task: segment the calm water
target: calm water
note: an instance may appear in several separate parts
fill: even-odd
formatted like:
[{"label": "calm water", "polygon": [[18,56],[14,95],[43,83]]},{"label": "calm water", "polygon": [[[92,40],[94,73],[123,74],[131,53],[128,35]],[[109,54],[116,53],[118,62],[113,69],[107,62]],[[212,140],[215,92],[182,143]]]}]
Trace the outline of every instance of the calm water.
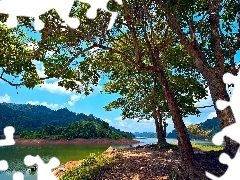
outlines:
[{"label": "calm water", "polygon": [[[14,146],[0,147],[0,160],[4,160],[8,161],[9,166],[8,170],[4,172],[0,171],[0,180],[12,180],[12,176],[14,172],[21,171],[24,175],[24,180],[37,180],[37,174],[30,174],[28,171],[28,167],[24,165],[23,160],[26,155],[30,155],[34,156],[38,155],[47,163],[52,157],[56,157],[60,160],[61,164],[73,160],[78,160],[86,158],[90,153],[100,153],[106,150],[110,145],[16,145]],[[156,143],[158,139],[154,138],[146,138],[144,139],[136,139],[142,142],[141,143],[132,145],[134,146],[147,144]],[[196,143],[205,144],[212,144],[211,142],[203,141],[196,141]],[[167,139],[167,142],[177,142],[177,139]],[[128,146],[115,146],[113,147],[123,148]]]},{"label": "calm water", "polygon": [[19,171],[23,173],[24,175],[24,180],[37,180],[37,174],[31,174],[27,171],[29,167],[25,166],[23,161],[25,156],[30,154],[30,155],[34,156],[39,155],[44,161],[46,163],[53,157],[57,157],[60,161],[62,163],[73,160],[77,160],[86,158],[90,153],[100,153],[106,150],[109,146],[105,145],[50,145],[16,145],[14,146],[1,147],[0,150],[0,160],[5,160],[7,161],[9,165],[9,169],[5,172],[0,172],[0,180],[12,180],[12,176],[14,172]]}]

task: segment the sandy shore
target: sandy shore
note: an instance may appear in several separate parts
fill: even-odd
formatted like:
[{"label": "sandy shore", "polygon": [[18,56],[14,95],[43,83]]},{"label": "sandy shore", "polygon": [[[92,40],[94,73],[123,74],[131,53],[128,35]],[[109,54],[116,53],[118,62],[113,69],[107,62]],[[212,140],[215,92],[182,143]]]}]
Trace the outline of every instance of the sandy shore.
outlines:
[{"label": "sandy shore", "polygon": [[140,143],[141,142],[136,140],[130,139],[120,139],[116,140],[112,139],[83,139],[65,140],[52,140],[36,139],[32,140],[24,139],[17,139],[15,140],[16,144],[27,144],[31,145],[36,144],[99,144],[116,145],[127,145]]}]

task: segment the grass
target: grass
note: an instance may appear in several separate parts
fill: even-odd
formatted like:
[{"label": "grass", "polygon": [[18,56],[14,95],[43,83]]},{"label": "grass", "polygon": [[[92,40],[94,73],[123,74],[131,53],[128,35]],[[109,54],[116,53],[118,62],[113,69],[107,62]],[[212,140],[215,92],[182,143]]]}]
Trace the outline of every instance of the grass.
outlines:
[{"label": "grass", "polygon": [[74,168],[68,170],[60,179],[61,180],[90,180],[95,179],[99,172],[102,170],[111,168],[117,161],[121,159],[122,158],[117,155],[116,155],[112,157],[107,157],[102,155],[98,155],[93,153],[91,154],[90,154],[88,158],[84,159],[83,163],[81,165]]},{"label": "grass", "polygon": [[[90,156],[85,159],[81,165],[74,168],[70,169],[64,173],[64,175],[59,179],[62,180],[90,180],[95,179],[98,174],[101,170],[108,169],[114,166],[115,164],[116,163],[121,161],[122,157],[117,154],[116,155],[111,157],[107,157],[102,155],[92,153]],[[195,149],[206,151],[218,151],[223,150],[224,146],[207,145],[199,144],[193,142],[191,146]],[[161,146],[154,144],[155,145],[151,145],[148,147],[159,149],[178,149],[178,147],[177,143],[168,143],[162,146]],[[177,180],[179,175],[173,172],[171,175],[171,180]]]},{"label": "grass", "polygon": [[[220,151],[224,149],[224,146],[209,145],[199,144],[193,142],[191,143],[193,148],[198,150],[207,151]],[[171,144],[177,147],[177,143],[169,143]]]}]

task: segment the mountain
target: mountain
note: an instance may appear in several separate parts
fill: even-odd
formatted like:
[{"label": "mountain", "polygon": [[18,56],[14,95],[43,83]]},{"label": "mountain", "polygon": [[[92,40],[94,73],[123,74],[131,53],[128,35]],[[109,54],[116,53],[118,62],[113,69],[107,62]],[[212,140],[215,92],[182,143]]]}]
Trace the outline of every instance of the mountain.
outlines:
[{"label": "mountain", "polygon": [[[72,112],[65,108],[57,110],[52,110],[44,106],[40,105],[21,104],[7,103],[0,103],[0,134],[3,134],[3,129],[7,126],[13,126],[15,129],[15,135],[18,135],[24,131],[40,131],[44,129],[48,126],[53,126],[56,128],[67,126],[76,122],[83,121],[92,122],[95,124],[102,124],[104,121],[96,117],[91,114],[90,115],[86,115],[82,113],[78,113]],[[126,133],[120,130],[113,127],[109,126],[112,132],[118,133]],[[128,135],[134,137],[130,132]]]},{"label": "mountain", "polygon": [[[200,129],[203,130],[211,130],[211,131],[208,136],[210,137],[201,136],[199,137],[196,137],[196,139],[209,139],[209,138],[211,139],[215,134],[221,130],[221,128],[219,120],[217,117],[215,117],[211,119],[207,119],[207,120],[203,122],[198,124]],[[168,133],[167,138],[177,138],[176,130],[171,131],[173,132]],[[193,135],[190,131],[189,133],[188,131],[190,139],[193,139]]]},{"label": "mountain", "polygon": [[152,138],[156,138],[157,136],[155,132],[136,132],[132,134],[136,137],[141,137]]}]

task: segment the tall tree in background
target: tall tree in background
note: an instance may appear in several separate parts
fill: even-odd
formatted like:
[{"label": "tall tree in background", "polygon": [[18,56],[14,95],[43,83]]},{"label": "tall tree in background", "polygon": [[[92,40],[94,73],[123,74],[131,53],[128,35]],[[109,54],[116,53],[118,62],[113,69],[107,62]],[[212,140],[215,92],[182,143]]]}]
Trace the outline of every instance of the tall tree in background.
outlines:
[{"label": "tall tree in background", "polygon": [[[217,115],[223,128],[235,122],[233,114],[230,107],[220,111],[216,107],[216,102],[218,99],[229,101],[229,96],[226,89],[226,85],[223,81],[222,78],[225,72],[230,72],[236,76],[238,72],[237,64],[235,58],[236,53],[239,49],[240,41],[240,5],[238,0],[225,0],[227,1],[214,0],[208,1],[200,0],[195,1],[179,0],[172,1],[156,0],[155,1],[160,7],[160,13],[164,12],[167,24],[175,34],[176,33],[179,40],[191,57],[194,64],[198,72],[202,74],[208,85]],[[231,154],[235,154],[238,146],[237,143],[226,137],[226,144],[225,151]]]},{"label": "tall tree in background", "polygon": [[[128,62],[124,67],[133,67],[140,71],[149,71],[158,80],[161,85],[161,89],[167,102],[168,107],[171,114],[178,137],[183,161],[189,171],[185,171],[185,176],[193,179],[204,178],[203,171],[199,170],[200,167],[195,160],[193,151],[185,124],[184,125],[182,114],[176,98],[175,97],[171,86],[167,78],[168,73],[165,65],[167,64],[166,59],[166,55],[172,57],[172,60],[178,68],[175,68],[175,71],[184,74],[185,72],[181,66],[187,65],[182,62],[179,62],[177,58],[183,57],[183,54],[179,53],[178,49],[173,49],[176,51],[170,53],[169,49],[175,45],[175,35],[167,28],[165,28],[165,22],[160,15],[158,16],[151,16],[157,6],[151,1],[133,1],[129,2],[123,1],[122,14],[126,22],[120,22],[113,30],[106,33],[106,38],[92,44],[97,46],[99,52],[103,54],[99,59],[104,58],[104,52],[104,51],[112,53],[114,57],[108,62],[116,61],[118,56],[121,56],[123,60]],[[193,68],[190,72],[188,69],[186,75],[190,76],[197,75]],[[129,43],[133,48],[125,47]],[[188,66],[191,66],[191,61],[187,61]],[[185,90],[189,88],[186,83]],[[94,57],[90,57],[94,63]],[[144,11],[139,11],[142,7]],[[124,26],[122,29],[122,23]],[[164,36],[166,38],[160,38]],[[87,63],[82,64],[86,65]]]},{"label": "tall tree in background", "polygon": [[[90,20],[85,17],[86,11],[89,7],[85,4],[80,2],[76,2],[72,11],[71,16],[81,17],[81,27],[75,30],[67,27],[54,11],[49,12],[41,17],[45,22],[46,26],[41,32],[41,39],[30,37],[21,28],[25,28],[32,31],[31,18],[20,18],[20,28],[9,30],[5,27],[1,25],[1,69],[2,67],[0,78],[8,83],[17,87],[23,85],[31,88],[41,83],[46,79],[55,78],[59,79],[59,85],[71,90],[75,90],[80,93],[89,94],[93,88],[91,85],[97,84],[99,79],[99,73],[86,63],[82,62],[82,58],[91,56],[94,51],[108,51],[121,56],[130,62],[130,67],[134,66],[138,70],[145,70],[151,72],[161,84],[163,93],[167,101],[170,112],[178,135],[183,157],[189,171],[185,171],[190,178],[195,179],[201,179],[196,170],[198,167],[194,159],[193,151],[190,143],[186,128],[183,122],[180,108],[168,81],[162,53],[167,51],[169,48],[178,43],[179,40],[191,57],[192,61],[187,63],[193,64],[206,81],[210,89],[214,105],[217,99],[229,100],[225,85],[222,81],[222,76],[224,72],[231,70],[236,71],[234,60],[234,55],[238,49],[238,33],[231,33],[233,23],[238,9],[236,1],[193,1],[182,0],[176,1],[163,1],[159,0],[151,1],[144,0],[140,1],[129,1],[123,0],[123,7],[112,6],[113,9],[119,8],[122,16],[126,21],[119,19],[112,30],[106,31],[110,17],[100,10],[98,16],[95,20]],[[221,121],[222,128],[230,124],[235,120],[230,109],[216,112]],[[42,63],[45,69],[45,73],[44,77],[39,77],[33,61]],[[134,52],[124,49],[125,42],[119,43],[125,34],[129,34],[128,40],[134,49]],[[233,143],[227,140],[226,150],[232,148]],[[184,64],[176,59],[173,59],[179,67],[184,66]],[[224,31],[219,27],[220,17],[223,19],[223,27]],[[34,48],[30,49],[24,46],[32,43]],[[191,75],[194,71],[184,71],[182,72]],[[6,20],[6,16],[1,16],[2,20]],[[177,57],[177,53],[168,55]],[[15,80],[8,79],[11,75]],[[143,42],[138,42],[139,38]],[[176,69],[180,71],[182,68]],[[120,52],[119,47],[122,48]]]},{"label": "tall tree in background", "polygon": [[[93,58],[85,59],[85,61],[90,61],[89,63],[93,69],[98,69],[107,74],[109,83],[108,81],[104,87],[104,92],[111,93],[117,93],[121,95],[121,97],[107,105],[105,109],[109,110],[113,108],[118,108],[122,110],[122,118],[125,119],[127,118],[140,120],[154,118],[155,122],[158,139],[159,144],[166,143],[165,136],[164,119],[171,117],[167,103],[160,84],[157,78],[151,72],[144,70],[139,70],[128,61],[130,60],[125,60],[122,56],[107,51],[103,56],[95,54],[94,56],[94,63],[91,63]],[[182,63],[189,64],[186,62],[190,60],[185,52],[181,50],[181,46],[172,48],[172,53],[170,48],[168,54],[178,54],[178,56],[173,56],[163,55],[167,77],[168,80],[178,104],[181,109],[181,113],[183,117],[191,115],[199,114],[199,111],[193,106],[196,102],[206,96],[206,92],[203,86],[198,82],[197,78],[191,77],[187,75],[182,75],[176,72],[172,75],[172,68],[179,68],[174,61],[175,58],[182,58]],[[119,52],[128,50],[129,53],[134,54],[134,50],[131,45],[131,42],[123,37],[121,40],[124,41],[124,48],[121,42],[115,42],[120,46],[114,49],[119,51]],[[192,65],[183,67],[190,70]],[[137,40],[141,42],[143,40],[139,39]],[[127,33],[125,36],[128,37]]]},{"label": "tall tree in background", "polygon": [[[25,53],[21,55],[26,58],[17,58],[12,64],[10,59],[19,55],[20,52],[12,53],[7,53],[9,57],[2,57],[2,74],[1,78],[10,84],[17,86],[24,85],[31,88],[47,79],[54,78],[59,79],[59,85],[71,90],[75,90],[80,93],[83,92],[88,95],[92,89],[91,84],[98,84],[99,76],[97,70],[89,67],[80,57],[90,57],[95,51],[108,51],[123,57],[134,67],[138,70],[145,70],[151,72],[161,85],[163,93],[166,99],[178,136],[182,157],[186,166],[186,176],[195,179],[201,179],[204,175],[198,173],[198,166],[194,158],[193,150],[188,135],[187,130],[182,118],[181,111],[175,98],[167,78],[167,73],[165,67],[165,58],[161,53],[167,54],[169,48],[173,46],[176,38],[174,34],[165,27],[165,21],[160,18],[164,17],[161,14],[153,16],[154,11],[156,7],[153,1],[124,1],[121,11],[126,23],[120,19],[112,30],[106,31],[108,24],[108,19],[103,12],[99,12],[98,17],[94,21],[84,18],[88,6],[77,1],[71,15],[81,17],[81,23],[83,26],[75,30],[65,26],[54,11],[48,13],[42,16],[46,26],[41,32],[41,36],[40,40],[30,37],[26,38],[26,34],[21,36],[21,38],[15,38],[17,43],[19,41],[23,44],[33,43],[35,48],[31,49],[29,55]],[[32,61],[37,61],[43,64],[45,72],[44,77],[39,77]],[[20,29],[16,32],[20,32],[22,26],[32,31],[31,20],[27,18],[20,20]],[[129,34],[128,41],[133,47],[134,51],[124,50],[125,42],[121,40],[126,34]],[[3,54],[8,48],[15,50],[11,44],[5,44],[8,46],[3,46]],[[15,81],[8,80],[5,75],[14,75]],[[178,52],[173,53],[177,59]],[[195,74],[192,70],[188,75]],[[10,34],[15,37],[17,33]],[[183,64],[175,60],[179,65]],[[139,11],[142,7],[144,11]],[[2,39],[6,38],[3,34]],[[162,36],[166,36],[163,40]],[[31,68],[27,68],[28,64]],[[173,54],[168,55],[173,57]]]}]

